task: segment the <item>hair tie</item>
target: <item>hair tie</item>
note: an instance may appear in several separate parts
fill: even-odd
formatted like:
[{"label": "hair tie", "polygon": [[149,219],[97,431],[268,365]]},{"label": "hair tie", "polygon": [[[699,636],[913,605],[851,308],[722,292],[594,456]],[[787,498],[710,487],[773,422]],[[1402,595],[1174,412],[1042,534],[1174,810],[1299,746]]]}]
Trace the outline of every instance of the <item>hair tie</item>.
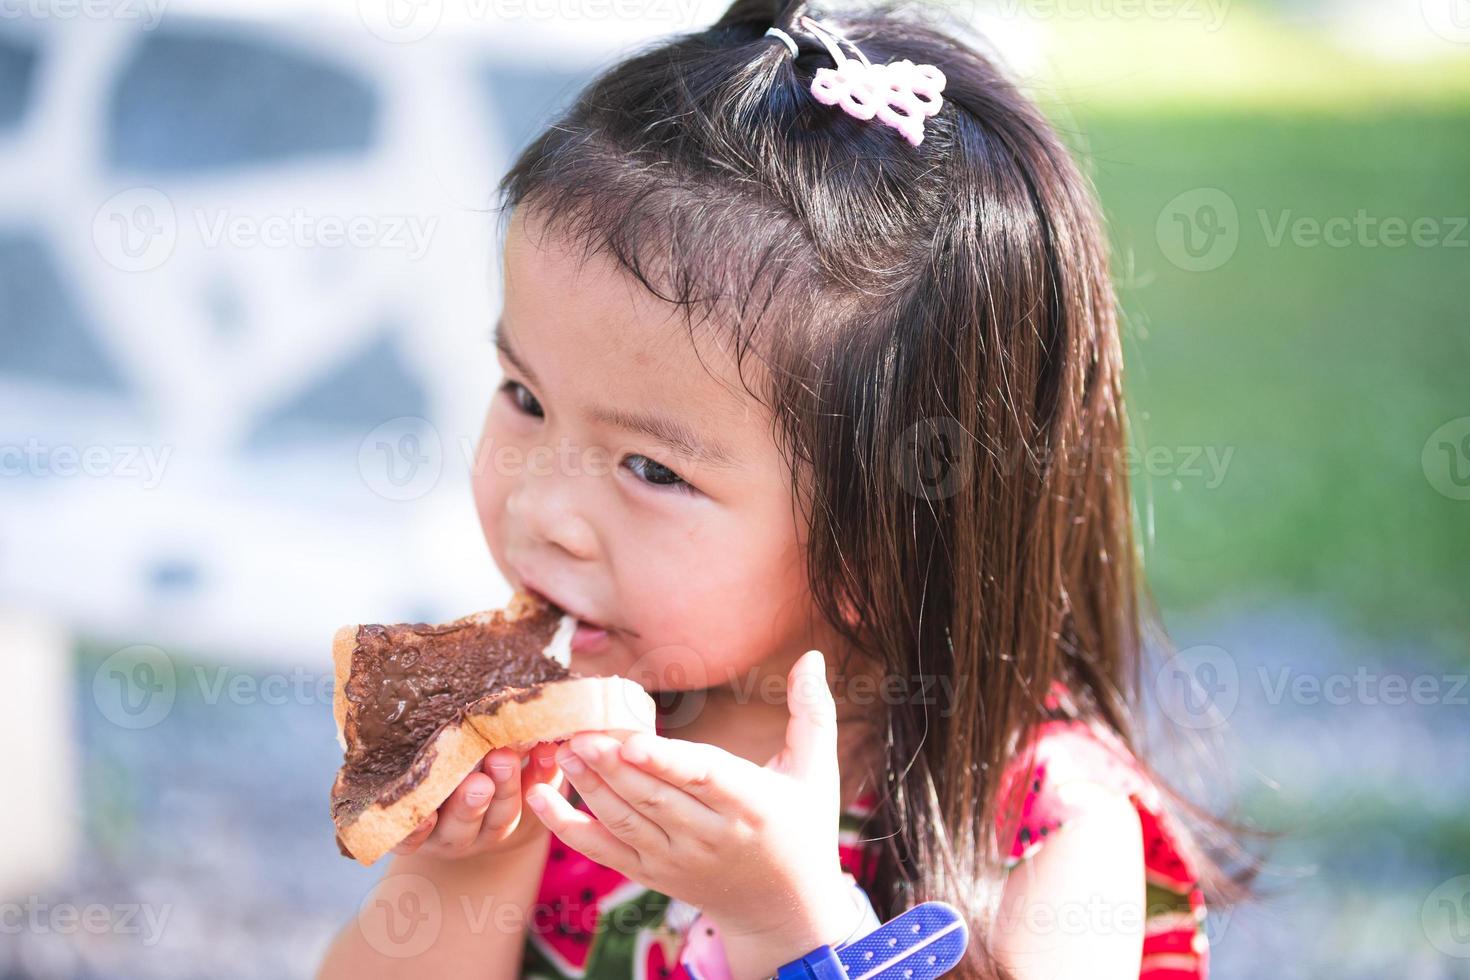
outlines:
[{"label": "hair tie", "polygon": [[786,31],[773,27],[769,27],[766,31],[764,36],[774,36],[779,38],[789,49],[793,58],[799,56],[799,49],[797,44]]},{"label": "hair tie", "polygon": [[[810,86],[813,96],[825,105],[838,105],[849,115],[860,120],[876,119],[901,133],[914,147],[923,142],[925,118],[936,114],[943,105],[941,93],[946,83],[945,75],[936,67],[928,64],[917,65],[907,59],[880,65],[872,64],[855,43],[807,16],[802,16],[798,22],[813,33],[827,49],[836,64],[836,69],[819,68]],[[848,44],[857,55],[856,59],[845,57],[838,42]],[[778,33],[796,51],[796,46],[785,33],[773,28],[766,33]]]}]

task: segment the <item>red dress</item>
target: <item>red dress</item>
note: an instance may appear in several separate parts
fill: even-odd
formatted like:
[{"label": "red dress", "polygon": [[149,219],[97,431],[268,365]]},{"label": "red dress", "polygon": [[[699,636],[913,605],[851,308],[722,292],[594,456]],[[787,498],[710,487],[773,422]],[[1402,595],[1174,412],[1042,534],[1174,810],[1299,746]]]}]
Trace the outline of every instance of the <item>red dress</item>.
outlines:
[{"label": "red dress", "polygon": [[[1034,855],[1077,811],[1058,789],[1077,779],[1104,784],[1128,795],[1141,818],[1145,858],[1147,906],[1141,980],[1206,980],[1208,973],[1208,947],[1204,930],[1205,907],[1195,872],[1176,844],[1179,832],[1160,804],[1159,792],[1145,778],[1120,740],[1102,725],[1082,720],[1065,688],[1057,685],[1046,701],[1046,712],[1035,738],[1031,772],[1023,772],[1019,758],[1004,775],[1001,799],[1019,801],[1019,824],[1013,835],[1007,870]],[[695,944],[711,942],[710,936],[696,936],[699,910],[642,886],[580,854],[553,835],[526,942],[521,976],[563,980],[690,980],[680,960]],[[870,790],[842,812],[839,822],[839,855],[844,869],[867,887],[877,862],[876,849],[862,839],[861,826],[877,800]],[[570,801],[580,810],[591,811],[573,790]]]}]

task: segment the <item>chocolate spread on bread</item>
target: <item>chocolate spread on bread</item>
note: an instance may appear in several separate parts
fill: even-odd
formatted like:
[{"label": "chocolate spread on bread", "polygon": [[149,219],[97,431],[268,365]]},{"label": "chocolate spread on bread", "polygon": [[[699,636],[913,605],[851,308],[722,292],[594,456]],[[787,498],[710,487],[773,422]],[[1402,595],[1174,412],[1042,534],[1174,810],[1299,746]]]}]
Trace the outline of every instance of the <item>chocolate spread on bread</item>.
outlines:
[{"label": "chocolate spread on bread", "polygon": [[[423,781],[434,760],[433,744],[445,727],[462,724],[467,714],[493,714],[501,704],[539,697],[542,684],[579,676],[545,653],[562,622],[562,610],[542,602],[535,611],[511,622],[500,618],[472,619],[443,626],[421,624],[367,625],[357,628],[350,675],[343,694],[352,705],[345,724],[346,756],[332,796],[332,815],[340,830],[376,801],[388,806]],[[348,854],[338,836],[339,849]]]}]

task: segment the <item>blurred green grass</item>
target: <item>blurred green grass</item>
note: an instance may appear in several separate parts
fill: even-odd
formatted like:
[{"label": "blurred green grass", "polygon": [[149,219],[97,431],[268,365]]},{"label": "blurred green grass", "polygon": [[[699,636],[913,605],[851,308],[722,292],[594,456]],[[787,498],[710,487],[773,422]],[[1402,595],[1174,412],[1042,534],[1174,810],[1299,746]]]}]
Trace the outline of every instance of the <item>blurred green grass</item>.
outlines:
[{"label": "blurred green grass", "polygon": [[[1470,230],[1451,231],[1470,211],[1470,109],[1452,103],[1351,111],[1137,108],[1115,104],[1058,119],[1092,169],[1114,242],[1114,269],[1126,318],[1125,349],[1134,446],[1159,448],[1163,466],[1135,468],[1134,485],[1150,581],[1165,611],[1304,602],[1384,641],[1412,639],[1442,654],[1470,660],[1470,503],[1437,493],[1421,465],[1421,452],[1434,429],[1470,410]],[[1174,263],[1155,226],[1178,195],[1204,188],[1223,190],[1237,210],[1238,246],[1218,268],[1192,272]],[[1433,247],[1370,245],[1378,233],[1357,234],[1347,248],[1272,239],[1282,220],[1353,218],[1361,211],[1371,218],[1437,219],[1441,243]],[[1212,447],[1226,465],[1218,485],[1184,472],[1191,447]]]},{"label": "blurred green grass", "polygon": [[[1470,105],[1470,46],[1436,34],[1427,14],[1411,3],[1381,10],[1379,21],[1354,22],[1348,4],[1322,0],[1295,0],[1293,12],[1265,4],[1221,0],[1011,0],[1046,37],[1045,54],[1028,83],[1046,90],[1051,101],[1147,110],[1248,109],[1265,113],[1309,109],[1335,114],[1364,109],[1395,109],[1408,105]],[[1102,16],[1033,16],[1038,11],[1094,11]]]},{"label": "blurred green grass", "polygon": [[[1377,20],[1355,22],[1347,4],[1265,0],[1162,3],[1090,18],[1057,15],[1078,6],[1023,2],[1017,8],[1046,41],[1021,82],[1036,95],[1091,170],[1108,222],[1124,323],[1131,440],[1138,453],[1154,450],[1157,465],[1135,456],[1131,470],[1148,577],[1165,613],[1235,614],[1259,607],[1312,608],[1386,648],[1419,647],[1459,665],[1470,660],[1470,503],[1438,492],[1422,461],[1427,440],[1442,424],[1470,416],[1470,231],[1458,224],[1470,216],[1470,46],[1435,34],[1427,6],[1383,7]],[[1204,198],[1228,202],[1238,243],[1226,258],[1196,272],[1161,228]],[[1389,246],[1353,228],[1348,247],[1275,238],[1283,222],[1354,221],[1359,213],[1370,219],[1435,220],[1440,244]]]}]

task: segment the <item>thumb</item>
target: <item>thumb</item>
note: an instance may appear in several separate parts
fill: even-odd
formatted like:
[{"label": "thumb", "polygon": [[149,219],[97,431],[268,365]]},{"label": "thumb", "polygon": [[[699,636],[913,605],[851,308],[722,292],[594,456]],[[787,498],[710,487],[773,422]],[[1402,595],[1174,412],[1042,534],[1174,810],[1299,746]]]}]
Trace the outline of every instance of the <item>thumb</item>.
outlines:
[{"label": "thumb", "polygon": [[804,780],[836,781],[837,770],[836,747],[837,743],[836,706],[827,681],[824,655],[818,650],[808,650],[792,667],[788,675],[787,700],[790,715],[780,767],[789,774]]}]

